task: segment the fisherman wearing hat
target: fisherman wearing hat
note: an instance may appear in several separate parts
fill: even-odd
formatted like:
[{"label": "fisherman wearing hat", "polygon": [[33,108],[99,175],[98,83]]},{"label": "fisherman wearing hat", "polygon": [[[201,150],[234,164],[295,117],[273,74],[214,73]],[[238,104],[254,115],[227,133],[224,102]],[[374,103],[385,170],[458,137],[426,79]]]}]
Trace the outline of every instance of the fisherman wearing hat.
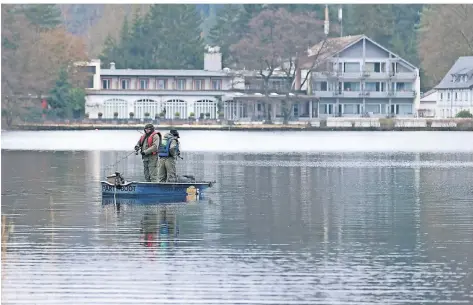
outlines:
[{"label": "fisherman wearing hat", "polygon": [[179,142],[179,134],[177,130],[171,129],[169,133],[165,134],[163,139],[158,149],[158,154],[159,158],[158,165],[158,182],[177,182],[176,165],[176,158],[180,157]]},{"label": "fisherman wearing hat", "polygon": [[136,154],[141,148],[141,153],[144,167],[144,171],[145,181],[150,182],[157,182],[157,170],[158,156],[157,152],[161,142],[162,137],[160,132],[155,131],[153,124],[146,124],[144,128],[144,134],[140,138],[138,142],[135,147]]}]

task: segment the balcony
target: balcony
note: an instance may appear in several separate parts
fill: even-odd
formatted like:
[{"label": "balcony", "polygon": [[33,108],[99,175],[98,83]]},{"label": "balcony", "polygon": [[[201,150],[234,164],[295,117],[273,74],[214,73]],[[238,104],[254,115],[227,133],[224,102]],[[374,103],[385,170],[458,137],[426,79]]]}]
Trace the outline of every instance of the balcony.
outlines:
[{"label": "balcony", "polygon": [[415,72],[399,72],[395,73],[390,73],[389,76],[393,81],[401,81],[405,80],[408,81],[412,81],[416,79],[417,75],[417,73]]},{"label": "balcony", "polygon": [[405,91],[393,91],[389,92],[390,96],[394,98],[414,98],[416,94],[416,92],[412,90],[407,90]]},{"label": "balcony", "polygon": [[364,72],[365,77],[370,80],[385,80],[389,78],[389,74],[386,72]]},{"label": "balcony", "polygon": [[317,91],[313,90],[312,94],[317,97],[327,98],[331,97],[332,98],[357,98],[362,97],[362,92],[360,91]]},{"label": "balcony", "polygon": [[367,98],[387,98],[388,96],[388,92],[386,91],[364,91],[364,96]]}]

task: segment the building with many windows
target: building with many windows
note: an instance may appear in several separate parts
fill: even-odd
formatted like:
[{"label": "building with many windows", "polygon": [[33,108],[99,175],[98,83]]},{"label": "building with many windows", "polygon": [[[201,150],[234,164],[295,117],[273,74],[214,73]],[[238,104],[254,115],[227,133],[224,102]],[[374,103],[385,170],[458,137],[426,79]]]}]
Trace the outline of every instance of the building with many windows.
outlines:
[{"label": "building with many windows", "polygon": [[220,110],[226,119],[238,121],[264,120],[269,115],[273,121],[283,120],[283,103],[290,101],[289,111],[292,120],[310,120],[314,118],[333,116],[361,116],[367,113],[377,116],[393,115],[398,116],[414,116],[414,106],[420,99],[420,80],[417,68],[363,35],[329,39],[309,49],[292,85],[288,85],[287,77],[280,69],[275,70],[268,84],[268,99],[261,91],[261,78],[256,71],[234,71],[227,68],[222,69],[222,58],[218,48],[208,48],[205,54],[203,70],[189,70],[151,69],[147,70],[131,69],[116,69],[114,62],[106,69],[100,68],[100,60],[94,60],[88,65],[94,67],[93,86],[87,90],[86,110],[90,118],[98,118],[100,112],[103,118],[113,118],[116,112],[120,118],[129,118],[132,112],[137,119],[145,118],[147,112],[152,119],[158,114],[164,113],[165,118],[188,118],[192,112],[197,119],[202,115],[216,119]]},{"label": "building with many windows", "polygon": [[464,56],[457,59],[457,60],[445,76],[435,88],[438,92],[437,97],[437,107],[436,116],[440,118],[446,118],[455,117],[457,113],[463,110],[467,110],[471,113],[473,113],[473,56]]},{"label": "building with many windows", "polygon": [[316,66],[312,75],[311,92],[314,96],[319,98],[317,108],[319,117],[336,116],[360,116],[368,114],[372,116],[414,116],[416,107],[420,102],[420,82],[419,69],[400,57],[364,35],[329,38],[325,43],[325,50],[320,51],[324,43],[320,43],[310,49],[310,55],[318,57],[317,61],[321,63]]}]

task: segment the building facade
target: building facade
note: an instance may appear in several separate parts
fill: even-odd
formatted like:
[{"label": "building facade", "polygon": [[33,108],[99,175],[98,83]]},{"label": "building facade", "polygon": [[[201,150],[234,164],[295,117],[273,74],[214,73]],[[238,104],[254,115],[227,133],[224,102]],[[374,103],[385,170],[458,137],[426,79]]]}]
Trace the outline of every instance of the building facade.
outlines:
[{"label": "building facade", "polygon": [[333,116],[361,116],[365,115],[376,116],[415,116],[415,110],[420,103],[420,82],[419,69],[405,60],[383,47],[364,35],[329,38],[325,44],[326,51],[320,51],[321,43],[310,49],[310,53],[318,55],[320,63],[312,74],[311,93],[319,99],[318,112],[320,117]]},{"label": "building facade", "polygon": [[423,94],[421,94],[420,104],[418,110],[417,108],[417,113],[419,117],[429,117],[431,118],[436,116],[437,104],[438,95],[438,91],[434,89],[433,89]]},{"label": "building facade", "polygon": [[[282,120],[288,113],[292,120],[308,120],[332,116],[344,116],[357,117],[368,113],[373,116],[413,116],[416,103],[420,101],[420,82],[418,69],[363,35],[328,39],[323,46],[317,45],[308,50],[307,62],[318,63],[309,67],[301,65],[293,85],[288,86],[287,79],[283,71],[277,69],[269,80],[267,96],[261,93],[261,77],[255,71],[234,71],[227,68],[222,69],[222,58],[218,48],[209,48],[205,53],[203,70],[159,70],[117,69],[113,62],[108,69],[100,68],[100,60],[94,60],[89,65],[94,67],[93,86],[87,89],[86,110],[90,118],[97,118],[112,119],[117,114],[119,119],[129,119],[131,112],[135,118],[142,119],[149,115],[150,119],[160,114],[167,119],[187,119],[193,114],[195,118],[203,117],[215,119],[222,113],[225,119],[237,121],[252,121],[270,118],[274,121]],[[317,58],[310,54],[318,54]]]},{"label": "building facade", "polygon": [[437,97],[437,105],[436,116],[440,118],[448,118],[455,117],[461,110],[467,110],[471,113],[473,113],[473,56],[465,56],[457,58],[457,60],[445,76],[435,88],[438,92]]}]

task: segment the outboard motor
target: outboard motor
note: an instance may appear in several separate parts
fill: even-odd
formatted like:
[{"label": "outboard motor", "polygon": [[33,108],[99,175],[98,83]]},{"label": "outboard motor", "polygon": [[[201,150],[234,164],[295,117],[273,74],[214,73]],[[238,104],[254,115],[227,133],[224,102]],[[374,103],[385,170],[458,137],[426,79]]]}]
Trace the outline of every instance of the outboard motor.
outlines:
[{"label": "outboard motor", "polygon": [[121,175],[119,172],[115,172],[115,174],[107,177],[107,179],[109,183],[114,185],[117,189],[121,189],[122,185],[126,184],[125,183],[125,180]]}]

